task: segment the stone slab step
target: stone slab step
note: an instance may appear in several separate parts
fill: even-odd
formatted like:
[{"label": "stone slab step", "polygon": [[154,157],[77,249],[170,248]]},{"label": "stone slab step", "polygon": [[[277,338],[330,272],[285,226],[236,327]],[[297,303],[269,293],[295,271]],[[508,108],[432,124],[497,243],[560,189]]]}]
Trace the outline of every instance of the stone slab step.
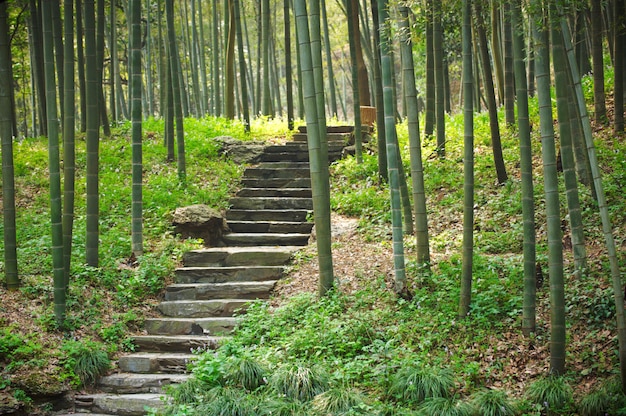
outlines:
[{"label": "stone slab step", "polygon": [[[288,142],[283,145],[273,145],[267,146],[264,150],[264,155],[284,153],[306,155],[306,161],[308,161],[308,145],[304,142],[298,142],[294,141],[292,142]],[[329,153],[340,153],[345,145],[343,140],[332,140],[328,142]]]},{"label": "stone slab step", "polygon": [[[328,126],[326,127],[326,131],[330,133],[350,133],[354,131],[354,126],[352,125],[340,125],[338,126]],[[306,133],[307,131],[307,127],[306,125],[302,125],[298,127],[298,131],[301,133]]]},{"label": "stone slab step", "polygon": [[191,376],[187,374],[147,374],[125,373],[118,373],[100,378],[98,384],[98,388],[105,393],[128,394],[147,393],[162,393],[164,387],[173,384],[179,384],[187,380]]},{"label": "stone slab step", "polygon": [[145,330],[151,335],[213,335],[231,333],[238,321],[238,318],[232,317],[185,318],[174,318],[161,317],[147,319],[144,323]]},{"label": "stone slab step", "polygon": [[239,197],[281,197],[312,198],[312,192],[311,188],[244,188],[240,190],[235,194]]},{"label": "stone slab step", "polygon": [[312,198],[290,197],[232,197],[229,201],[232,209],[256,210],[275,209],[304,209],[309,210],[313,209],[313,203]]},{"label": "stone slab step", "polygon": [[279,162],[262,162],[256,165],[255,168],[270,169],[277,169],[275,170],[284,169],[310,169],[310,165],[308,161],[304,162],[294,161],[281,161]]},{"label": "stone slab step", "polygon": [[230,246],[306,246],[310,237],[310,233],[229,233],[222,236],[223,241]]},{"label": "stone slab step", "polygon": [[228,226],[232,232],[245,233],[311,233],[314,223],[302,221],[303,222],[270,221],[228,221]]},{"label": "stone slab step", "polygon": [[225,337],[207,336],[181,335],[165,336],[167,335],[139,335],[131,338],[140,352],[175,352],[190,353],[195,350],[199,350],[216,349]]},{"label": "stone slab step", "polygon": [[291,258],[294,252],[301,247],[281,246],[283,247],[230,247],[210,248],[194,250],[187,252],[183,255],[183,262],[185,266],[194,267],[238,266],[280,266],[286,264]]},{"label": "stone slab step", "polygon": [[82,415],[98,416],[99,414],[129,416],[139,416],[148,414],[145,408],[162,409],[167,405],[167,400],[163,394],[148,393],[144,394],[132,394],[126,395],[104,394],[99,394],[81,395],[75,396],[74,400],[76,411],[85,410],[90,413],[71,413],[75,416]]},{"label": "stone slab step", "polygon": [[311,181],[309,177],[302,178],[294,177],[287,177],[279,178],[275,177],[265,178],[257,178],[243,177],[241,183],[244,187],[255,188],[311,188]]},{"label": "stone slab step", "polygon": [[120,370],[126,373],[148,374],[149,373],[160,373],[181,374],[187,372],[187,365],[199,356],[189,353],[134,353],[125,356],[121,356],[118,361],[118,366]]},{"label": "stone slab step", "polygon": [[[327,135],[327,139],[329,142],[334,141],[339,141],[346,145],[349,143],[352,137],[352,133],[336,132],[328,132]],[[298,142],[307,143],[307,133],[294,133],[293,136],[293,141]]]},{"label": "stone slab step", "polygon": [[215,300],[177,301],[165,301],[160,303],[157,307],[160,312],[167,317],[188,318],[221,317],[228,317],[233,316],[236,311],[240,310],[244,311],[246,306],[251,301],[248,299],[213,299]]},{"label": "stone slab step", "polygon": [[273,210],[246,210],[232,209],[226,212],[226,219],[229,224],[233,221],[244,221],[263,222],[267,221],[280,222],[306,222],[307,217],[311,211],[307,209],[295,209]]},{"label": "stone slab step", "polygon": [[235,266],[231,267],[184,267],[175,270],[175,281],[178,283],[223,283],[231,281],[256,281],[279,280],[283,275],[285,269],[281,266]]},{"label": "stone slab step", "polygon": [[245,169],[243,176],[246,178],[262,178],[267,179],[271,178],[276,179],[285,178],[289,179],[298,178],[310,178],[310,171],[308,167],[292,168],[282,168],[252,167]]},{"label": "stone slab step", "polygon": [[239,282],[217,283],[201,283],[179,284],[172,284],[167,287],[165,293],[165,301],[171,301],[194,300],[208,300],[224,298],[243,299],[265,299],[269,298],[270,293],[277,281],[265,281],[263,282]]}]

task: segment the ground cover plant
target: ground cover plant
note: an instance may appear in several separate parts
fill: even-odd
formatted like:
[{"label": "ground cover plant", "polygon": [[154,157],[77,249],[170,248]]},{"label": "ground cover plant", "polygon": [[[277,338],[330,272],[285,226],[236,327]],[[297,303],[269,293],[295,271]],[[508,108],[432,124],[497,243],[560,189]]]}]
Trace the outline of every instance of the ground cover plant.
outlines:
[{"label": "ground cover plant", "polygon": [[85,266],[85,171],[84,141],[80,137],[77,143],[76,211],[71,278],[67,300],[68,312],[64,327],[59,327],[53,314],[48,197],[46,138],[29,138],[15,142],[18,259],[21,288],[13,293],[0,286],[0,396],[9,403],[30,405],[29,413],[45,412],[48,405],[39,405],[42,396],[50,396],[45,402],[70,389],[89,388],[109,367],[119,353],[134,349],[130,336],[139,330],[144,318],[150,316],[161,291],[171,279],[173,270],[178,266],[183,252],[201,245],[200,241],[182,241],[172,233],[171,214],[177,207],[199,203],[223,210],[237,187],[243,168],[220,155],[214,137],[229,135],[241,140],[278,139],[278,129],[284,124],[277,121],[254,125],[254,134],[246,135],[241,124],[218,118],[186,119],[186,146],[189,153],[187,188],[179,187],[175,163],[166,163],[167,151],[163,144],[163,121],[151,119],[144,122],[144,225],[145,253],[137,259],[131,258],[131,197],[130,122],[114,127],[112,136],[100,139],[100,210],[101,252],[99,268]]}]

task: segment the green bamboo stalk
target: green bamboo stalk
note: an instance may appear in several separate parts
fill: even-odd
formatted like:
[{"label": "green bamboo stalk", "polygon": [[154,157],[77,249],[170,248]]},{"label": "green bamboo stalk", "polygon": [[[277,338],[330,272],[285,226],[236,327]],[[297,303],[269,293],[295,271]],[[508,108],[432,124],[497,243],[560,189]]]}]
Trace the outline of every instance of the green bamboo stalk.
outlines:
[{"label": "green bamboo stalk", "polygon": [[64,259],[65,286],[68,287],[70,275],[73,229],[74,218],[75,182],[75,88],[74,43],[73,29],[74,23],[73,0],[64,0],[64,35],[65,39],[64,46],[64,74],[65,78],[64,87],[64,106],[63,139],[64,143],[63,150],[63,173],[64,185],[63,190],[64,194],[63,201],[63,231],[64,245],[63,249]]},{"label": "green bamboo stalk", "polygon": [[359,76],[357,57],[357,50],[355,29],[354,20],[352,17],[356,11],[353,10],[353,4],[352,0],[347,0],[346,5],[348,29],[352,84],[354,121],[355,155],[356,160],[359,165],[363,162],[362,151],[362,124],[360,110],[360,99]]},{"label": "green bamboo stalk", "polygon": [[322,158],[322,144],[320,140],[325,131],[320,130],[314,71],[314,64],[311,47],[311,38],[309,31],[308,15],[305,0],[294,0],[294,8],[298,38],[301,67],[300,77],[302,81],[304,104],[306,108],[306,116],[309,154],[312,189],[314,216],[317,232],[317,243],[320,274],[319,287],[318,291],[321,296],[333,287],[333,273],[329,215],[327,220],[325,213],[329,208],[329,202],[326,198],[326,184],[324,184],[324,171],[327,167],[328,160]]},{"label": "green bamboo stalk", "polygon": [[227,0],[228,11],[227,16],[229,20],[228,23],[228,27],[225,58],[225,88],[224,92],[225,100],[225,116],[229,119],[234,119],[235,115],[235,84],[234,80],[235,74],[234,64],[235,52],[235,31],[236,33],[235,21],[234,4],[233,0]]},{"label": "green bamboo stalk", "polygon": [[[16,227],[15,192],[13,153],[13,138],[10,113],[3,110],[0,114],[0,138],[2,145],[2,196],[3,206],[4,270],[6,285],[9,290],[16,290],[21,286],[18,273]],[[10,108],[11,102],[9,91],[12,87],[11,67],[11,51],[9,39],[9,26],[7,20],[7,3],[3,1],[0,5],[0,108]]]},{"label": "green bamboo stalk", "polygon": [[429,240],[423,165],[422,160],[418,105],[412,50],[412,42],[410,29],[408,8],[404,5],[399,7],[399,11],[402,18],[400,22],[400,30],[401,39],[400,43],[404,78],[404,93],[407,105],[407,111],[412,187],[413,200],[415,208],[416,230],[416,240],[417,262],[421,270],[430,271],[430,259]]},{"label": "green bamboo stalk", "polygon": [[378,171],[379,178],[382,183],[388,181],[387,174],[387,167],[386,144],[384,121],[385,117],[384,113],[383,98],[383,92],[380,61],[380,30],[377,0],[371,0],[374,40],[373,62],[375,102],[376,108],[376,122]]},{"label": "green bamboo stalk", "polygon": [[47,119],[48,123],[48,145],[50,188],[50,210],[51,220],[53,275],[53,296],[55,320],[58,326],[62,327],[65,319],[66,311],[66,292],[63,251],[63,237],[61,191],[59,137],[59,129],[56,98],[56,88],[54,64],[54,49],[51,24],[52,20],[52,1],[43,1],[42,6],[42,14],[44,41],[43,45],[45,74]]},{"label": "green bamboo stalk", "polygon": [[536,245],[534,200],[532,162],[532,148],[531,143],[526,70],[524,59],[524,41],[521,23],[521,1],[517,0],[512,3],[511,14],[511,19],[513,31],[513,39],[514,71],[518,112],[517,122],[520,145],[520,161],[522,196],[522,210],[524,236],[523,240],[524,276],[522,330],[526,337],[534,332],[536,327]]},{"label": "green bamboo stalk", "polygon": [[287,110],[288,130],[294,130],[294,112],[293,89],[292,53],[291,42],[290,4],[290,0],[284,0],[283,6],[284,14],[284,20],[285,30],[284,34],[285,42],[285,71],[286,93]]},{"label": "green bamboo stalk", "polygon": [[[613,234],[613,229],[602,183],[601,174],[593,140],[592,132],[581,83],[581,78],[576,65],[571,65],[572,59],[570,54],[570,71],[574,83],[577,100],[579,114],[582,121],[587,151],[589,158],[591,171],[596,191],[598,206],[602,223],[602,228],[608,253],[616,310],[616,324],[618,332],[618,337],[620,368],[620,376],[624,391],[626,391],[626,317],[624,313],[624,296],[620,269],[617,257],[617,251]],[[562,21],[561,25],[567,50],[571,49],[566,45],[569,40],[566,29],[566,22]]]},{"label": "green bamboo stalk", "polygon": [[250,115],[248,95],[248,89],[246,73],[246,63],[244,53],[241,18],[241,6],[238,0],[234,0],[234,8],[236,31],[238,47],[239,69],[241,81],[241,98],[243,113],[244,130],[249,133],[250,131]]},{"label": "green bamboo stalk", "polygon": [[143,255],[143,225],[142,172],[143,168],[142,159],[142,77],[141,66],[142,56],[141,33],[141,0],[129,0],[131,32],[129,40],[130,48],[130,57],[132,69],[131,88],[132,155],[132,225],[131,229],[132,251],[136,257]]},{"label": "green bamboo stalk", "polygon": [[471,34],[471,0],[463,0],[463,16],[462,35],[463,57],[463,68],[462,77],[464,97],[464,208],[463,231],[463,261],[460,299],[458,317],[463,318],[470,312],[473,259],[473,239],[474,217],[474,154],[473,87],[472,47]]},{"label": "green bamboo stalk", "polygon": [[392,233],[393,243],[394,273],[394,290],[398,297],[409,298],[410,294],[407,284],[405,267],[402,222],[402,209],[399,185],[399,176],[397,140],[395,121],[395,108],[393,97],[392,77],[391,72],[392,63],[390,52],[391,47],[388,29],[385,25],[389,17],[388,0],[378,0],[379,21],[384,29],[380,31],[381,47],[381,63],[384,101],[386,142],[387,146],[387,160],[391,202]]},{"label": "green bamboo stalk", "polygon": [[437,153],[440,158],[445,158],[445,112],[444,99],[443,54],[443,38],[441,2],[435,0],[433,3],[433,47],[434,69],[435,95],[435,117],[436,131]]},{"label": "green bamboo stalk", "polygon": [[507,2],[503,2],[504,26],[503,24],[504,42],[504,95],[505,117],[506,125],[511,126],[515,124],[515,87],[513,69],[512,37],[512,33],[510,13],[510,4]]},{"label": "green bamboo stalk", "polygon": [[570,85],[567,67],[567,62],[563,45],[563,33],[552,24],[552,47],[555,83],[556,87],[557,110],[561,143],[561,154],[566,192],[566,196],[569,210],[570,228],[573,247],[575,267],[575,274],[580,275],[586,267],[586,252],[585,248],[583,224],[579,198],[573,150],[569,98]]},{"label": "green bamboo stalk", "polygon": [[[323,27],[325,43],[325,49],[326,65],[328,73],[328,89],[330,93],[330,117],[338,117],[336,92],[335,87],[335,79],[333,67],[333,61],[331,51],[331,42],[329,34],[329,29],[326,5],[326,0],[321,0],[321,7]],[[287,20],[285,20],[285,24],[287,24]]]}]

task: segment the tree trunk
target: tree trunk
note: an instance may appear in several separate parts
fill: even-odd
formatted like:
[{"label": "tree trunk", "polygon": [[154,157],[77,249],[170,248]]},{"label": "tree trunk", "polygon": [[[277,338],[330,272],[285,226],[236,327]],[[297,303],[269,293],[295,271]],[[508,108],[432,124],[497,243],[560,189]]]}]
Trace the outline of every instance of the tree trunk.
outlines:
[{"label": "tree trunk", "polygon": [[445,121],[444,90],[443,63],[443,45],[442,18],[441,2],[434,0],[433,5],[433,47],[435,91],[435,117],[437,136],[437,153],[440,158],[445,158]]},{"label": "tree trunk", "polygon": [[360,95],[362,91],[361,81],[359,78],[359,68],[357,46],[357,40],[359,40],[358,44],[360,45],[359,35],[355,26],[355,20],[358,26],[358,17],[356,11],[353,10],[354,4],[354,0],[348,0],[346,3],[347,18],[351,68],[353,100],[354,124],[355,150],[355,157],[358,164],[363,163],[362,150],[362,135],[360,107],[361,103]]},{"label": "tree trunk", "polygon": [[511,22],[514,29],[512,34],[514,62],[514,71],[518,112],[518,117],[517,121],[520,146],[520,158],[523,228],[523,268],[524,278],[522,328],[523,333],[527,337],[536,330],[536,244],[533,172],[532,167],[532,154],[531,131],[529,118],[528,97],[524,49],[524,40],[521,23],[521,0],[517,0],[511,5]]},{"label": "tree trunk", "polygon": [[378,8],[377,0],[371,0],[372,15],[373,19],[374,47],[374,88],[375,94],[377,137],[378,163],[378,174],[381,181],[388,181],[387,166],[386,146],[385,125],[385,120],[383,100],[383,90],[381,74],[380,56],[380,40]]},{"label": "tree trunk", "polygon": [[[294,129],[294,117],[293,85],[292,66],[291,35],[290,10],[290,0],[284,0],[284,20],[285,30],[284,34],[285,38],[285,69],[287,110],[288,130],[290,131]],[[331,95],[332,93],[334,90],[331,90]],[[324,7],[323,10],[325,12]]]},{"label": "tree trunk", "polygon": [[181,101],[181,93],[180,84],[178,50],[176,44],[174,21],[174,17],[173,0],[165,0],[166,10],[166,14],[169,58],[169,62],[171,73],[171,80],[174,112],[176,123],[177,166],[179,181],[182,186],[186,186],[186,161],[184,137],[183,116]]},{"label": "tree trunk", "polygon": [[[13,158],[13,136],[10,113],[3,110],[0,114],[0,139],[2,146],[2,193],[3,209],[4,271],[6,285],[9,290],[17,290],[20,285],[17,257],[16,222],[14,169]],[[11,73],[12,58],[7,17],[7,3],[3,1],[0,5],[0,108],[9,108],[11,101],[10,92],[13,87]]]},{"label": "tree trunk", "polygon": [[461,289],[458,317],[462,318],[466,317],[470,310],[473,261],[473,239],[474,217],[474,156],[473,99],[473,89],[471,25],[471,0],[463,0],[462,44],[463,48],[463,72],[462,76],[464,96],[464,204],[463,231],[463,262],[461,282]]},{"label": "tree trunk", "polygon": [[476,29],[479,39],[480,54],[484,83],[484,87],[489,115],[491,138],[495,165],[499,184],[505,183],[508,179],[502,152],[497,106],[495,98],[495,91],[494,87],[489,54],[487,43],[487,39],[484,21],[482,14],[481,1],[474,2],[476,21]]},{"label": "tree trunk", "polygon": [[[325,43],[325,47],[326,65],[328,73],[328,90],[330,94],[330,116],[335,118],[338,116],[336,92],[335,87],[335,79],[333,67],[333,63],[331,50],[328,20],[326,6],[326,0],[321,0],[321,9],[323,26]],[[287,64],[285,68],[289,69],[289,64]],[[285,24],[287,24],[288,20],[285,20]]]},{"label": "tree trunk", "polygon": [[225,116],[229,119],[234,119],[235,115],[235,94],[234,82],[235,72],[234,68],[235,44],[235,31],[236,31],[234,15],[234,0],[227,0],[228,10],[226,14],[228,18],[228,28],[226,45],[225,64],[225,89],[224,93],[225,97]]},{"label": "tree trunk", "polygon": [[510,5],[508,2],[504,2],[504,28],[503,26],[504,35],[504,94],[505,116],[506,124],[510,126],[515,125],[515,88],[513,70],[512,36],[512,31],[510,15]]},{"label": "tree trunk", "polygon": [[64,276],[66,291],[69,284],[72,246],[75,197],[75,87],[74,44],[74,21],[73,0],[64,0],[64,64],[64,101],[63,142],[63,174],[64,184],[63,213],[62,224],[63,232]]},{"label": "tree trunk", "polygon": [[302,81],[306,111],[307,133],[312,186],[313,190],[313,208],[317,234],[317,244],[320,273],[319,288],[318,293],[322,296],[333,287],[333,273],[330,228],[330,204],[327,198],[326,189],[328,185],[324,183],[324,178],[328,174],[323,171],[328,169],[328,159],[324,160],[322,156],[322,137],[326,133],[320,130],[318,108],[311,42],[306,4],[305,0],[294,0],[294,9],[298,38],[301,67],[300,77]]},{"label": "tree trunk", "polygon": [[37,0],[29,0],[31,32],[33,37],[33,54],[34,60],[32,64],[34,68],[33,72],[35,80],[39,119],[41,126],[38,132],[42,135],[47,135],[47,119],[46,102],[45,79],[43,57],[43,37],[41,29],[41,18]]},{"label": "tree trunk", "polygon": [[271,99],[270,80],[270,4],[269,0],[261,0],[262,9],[261,12],[262,27],[261,31],[262,35],[262,68],[264,76],[263,79],[263,91],[262,114],[266,116],[273,116]]},{"label": "tree trunk", "polygon": [[415,208],[416,230],[416,240],[417,262],[420,271],[428,272],[430,268],[430,258],[428,226],[426,202],[419,125],[419,116],[412,47],[412,42],[409,27],[409,15],[407,6],[400,6],[399,10],[401,17],[399,31],[402,35],[400,44],[402,57],[402,65],[404,76],[404,93],[407,105],[407,117],[409,140],[413,201]]},{"label": "tree trunk", "polygon": [[55,320],[59,327],[63,327],[66,314],[66,292],[63,251],[63,239],[61,191],[59,143],[59,129],[56,98],[56,88],[54,64],[54,51],[52,29],[52,2],[44,1],[42,5],[43,27],[43,44],[44,60],[48,126],[48,145],[50,188],[50,205],[52,245],[51,249],[53,265],[53,296]]},{"label": "tree trunk", "polygon": [[624,57],[626,51],[624,47],[624,42],[626,42],[626,6],[624,1],[614,0],[614,43],[614,109],[615,113],[614,124],[614,131],[617,133],[624,131],[624,87],[625,79],[624,75],[625,71],[624,61],[626,60]]},{"label": "tree trunk", "polygon": [[[389,31],[386,27],[381,33],[381,63],[384,99],[385,119],[385,128],[387,148],[388,170],[389,183],[390,187],[394,268],[394,290],[398,297],[410,298],[410,293],[407,284],[404,260],[404,252],[402,222],[402,211],[399,186],[399,180],[398,154],[395,121],[396,121],[391,72],[392,62],[390,54],[390,44]],[[387,22],[388,16],[388,4],[386,0],[378,0],[379,22]]]},{"label": "tree trunk", "polygon": [[[239,68],[241,83],[241,96],[244,128],[245,132],[250,132],[250,116],[247,84],[246,77],[246,66],[244,52],[241,22],[241,13],[239,0],[234,0],[234,8],[236,31],[238,44]],[[289,24],[287,20],[285,24]]]},{"label": "tree trunk", "polygon": [[425,121],[425,136],[428,137],[432,136],[434,131],[435,117],[435,81],[434,58],[433,48],[434,50],[433,7],[433,0],[426,0],[426,84],[426,98]]},{"label": "tree trunk", "polygon": [[142,82],[141,63],[142,59],[141,30],[141,0],[129,0],[131,32],[129,36],[131,71],[132,77],[130,81],[131,95],[132,149],[132,236],[132,252],[137,257],[143,255],[143,223],[142,172],[143,168],[142,159]]},{"label": "tree trunk", "polygon": [[104,53],[105,25],[105,9],[104,0],[96,0],[97,13],[96,40],[96,65],[98,76],[97,86],[98,92],[98,107],[100,114],[100,121],[103,129],[103,133],[106,137],[110,137],[111,133],[110,126],[106,109],[106,103],[104,95],[103,82]]},{"label": "tree trunk", "polygon": [[219,33],[219,29],[217,4],[217,0],[213,0],[212,5],[212,19],[213,25],[212,40],[213,72],[212,84],[213,95],[212,93],[214,103],[213,112],[214,116],[222,116],[222,111],[220,71],[220,55],[219,51],[221,50],[219,40],[220,38]]},{"label": "tree trunk", "polygon": [[603,50],[602,43],[603,39],[602,28],[602,9],[601,0],[590,0],[591,4],[591,38],[592,58],[593,78],[594,104],[595,118],[596,122],[603,123],[607,122],[605,89],[604,84],[604,73]]}]

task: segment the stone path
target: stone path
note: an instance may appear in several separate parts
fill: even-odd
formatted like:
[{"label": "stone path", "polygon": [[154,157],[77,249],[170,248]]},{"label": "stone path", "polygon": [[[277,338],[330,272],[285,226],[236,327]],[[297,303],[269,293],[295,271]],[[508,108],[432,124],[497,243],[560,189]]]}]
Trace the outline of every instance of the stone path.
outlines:
[{"label": "stone path", "polygon": [[[202,249],[185,253],[182,268],[176,270],[175,283],[166,288],[164,299],[158,306],[161,317],[145,320],[146,335],[134,336],[137,352],[120,357],[117,372],[100,379],[97,393],[75,396],[75,411],[93,415],[145,415],[147,408],[160,408],[164,407],[163,388],[186,380],[189,376],[186,372],[187,365],[194,357],[192,350],[216,349],[238,322],[233,312],[244,309],[249,300],[268,298],[275,284],[283,275],[284,267],[298,248],[307,245],[313,225],[307,218],[312,209],[311,190],[306,133],[294,134],[294,141],[283,145],[266,146],[261,157],[262,162],[245,170],[242,181],[243,188],[230,200],[231,208],[226,215],[228,225],[231,231],[222,237],[227,247]],[[340,158],[350,132],[329,130],[329,160]]]}]

